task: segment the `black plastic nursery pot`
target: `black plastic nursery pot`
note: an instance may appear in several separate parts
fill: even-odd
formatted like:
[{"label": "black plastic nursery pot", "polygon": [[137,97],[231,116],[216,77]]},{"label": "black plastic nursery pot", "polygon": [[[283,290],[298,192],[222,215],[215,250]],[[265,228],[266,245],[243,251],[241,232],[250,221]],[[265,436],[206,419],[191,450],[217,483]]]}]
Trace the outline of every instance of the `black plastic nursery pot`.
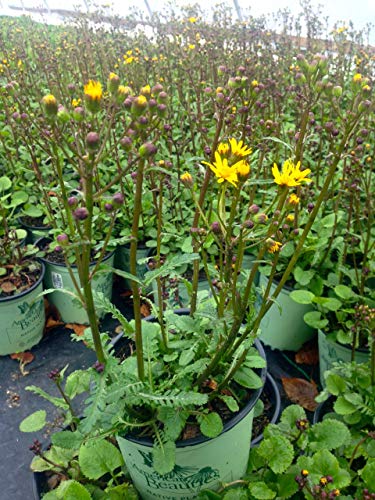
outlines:
[{"label": "black plastic nursery pot", "polygon": [[[263,423],[266,425],[269,423],[273,424],[277,423],[281,413],[281,397],[279,388],[271,374],[268,371],[267,374],[263,392],[260,399],[263,399],[263,394],[267,399],[267,400],[270,405],[269,411],[265,409],[263,415],[257,418],[261,419],[265,416],[267,420]],[[251,441],[251,447],[257,446],[263,439],[263,431],[261,433],[255,436]],[[254,423],[253,426],[254,429]]]}]

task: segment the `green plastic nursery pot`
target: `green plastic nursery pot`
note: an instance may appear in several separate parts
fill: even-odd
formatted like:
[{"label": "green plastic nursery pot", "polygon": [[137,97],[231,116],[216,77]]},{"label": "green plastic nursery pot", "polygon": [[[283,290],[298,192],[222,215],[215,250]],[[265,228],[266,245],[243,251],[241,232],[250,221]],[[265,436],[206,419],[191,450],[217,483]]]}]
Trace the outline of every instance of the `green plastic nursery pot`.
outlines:
[{"label": "green plastic nursery pot", "polygon": [[[321,386],[325,388],[324,372],[332,368],[334,362],[351,362],[352,351],[350,347],[332,340],[319,329],[318,334],[319,364]],[[363,349],[356,349],[354,359],[358,363],[364,363],[368,361],[370,356],[370,351]]]},{"label": "green plastic nursery pot", "polygon": [[48,236],[49,230],[52,229],[48,226],[33,226],[25,223],[20,216],[19,221],[21,225],[27,232],[27,243],[35,243],[41,238]]},{"label": "green plastic nursery pot", "polygon": [[[115,255],[115,266],[116,268],[129,273],[130,271],[130,245],[120,245],[116,248]],[[148,257],[150,250],[148,247],[142,246],[138,246],[136,256],[137,254],[137,261],[136,274],[138,278],[143,279],[147,270],[146,263],[138,264],[138,260],[139,261]],[[130,280],[124,278],[124,287],[129,290],[131,289],[131,284]]]},{"label": "green plastic nursery pot", "polygon": [[[201,489],[218,489],[222,483],[237,480],[245,474],[248,462],[252,430],[254,407],[262,392],[263,387],[253,392],[251,398],[238,414],[224,424],[224,430],[218,437],[211,439],[203,436],[176,442],[176,464],[171,472],[161,476],[153,469],[152,458],[152,441],[148,438],[137,438],[133,436],[117,437],[118,443],[133,483],[143,500],[168,499],[194,499]],[[261,355],[265,356],[264,350],[257,340],[256,345]],[[265,380],[266,369],[262,369],[262,379]]]},{"label": "green plastic nursery pot", "polygon": [[39,343],[43,335],[45,320],[45,313],[43,297],[37,298],[44,288],[42,282],[45,271],[44,265],[42,264],[41,274],[37,282],[29,289],[17,295],[10,297],[0,298],[0,315],[1,319],[0,326],[0,355],[6,355],[27,350]]},{"label": "green plastic nursery pot", "polygon": [[[292,290],[284,286],[275,302],[262,319],[260,326],[261,334],[259,338],[265,344],[269,346],[273,349],[298,351],[304,343],[312,338],[316,331],[310,327],[305,323],[303,318],[305,313],[314,309],[310,304],[299,304],[292,300],[289,295]],[[265,288],[268,279],[261,274],[259,282],[259,286]],[[276,282],[271,285],[270,296],[273,293],[277,286]]]},{"label": "green plastic nursery pot", "polygon": [[[86,313],[78,299],[68,294],[61,291],[57,291],[49,294],[48,299],[59,311],[62,321],[66,323],[88,324],[88,318]],[[60,264],[48,261],[47,258],[41,258],[46,268],[44,280],[44,285],[45,289],[52,289],[69,291],[75,293],[75,288],[69,273],[68,269],[64,264]],[[93,290],[101,293],[110,300],[112,295],[113,272],[106,272],[104,273],[96,274],[93,279]],[[113,267],[114,259],[114,251],[103,259],[103,263]],[[73,266],[73,272],[78,284],[79,282],[78,270]],[[92,263],[89,269],[94,269],[96,263]],[[98,314],[101,318],[104,314],[99,311]]]}]

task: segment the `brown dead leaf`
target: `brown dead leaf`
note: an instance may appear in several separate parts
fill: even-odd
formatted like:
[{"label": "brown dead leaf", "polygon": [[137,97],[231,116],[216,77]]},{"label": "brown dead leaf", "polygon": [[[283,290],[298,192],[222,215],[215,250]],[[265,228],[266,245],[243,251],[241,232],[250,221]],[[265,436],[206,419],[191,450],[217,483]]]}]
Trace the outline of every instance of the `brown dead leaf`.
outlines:
[{"label": "brown dead leaf", "polygon": [[10,293],[16,290],[16,286],[11,282],[10,281],[6,281],[2,283],[1,284],[1,288],[4,293]]},{"label": "brown dead leaf", "polygon": [[307,380],[299,378],[288,378],[285,377],[281,378],[283,386],[288,398],[294,403],[301,405],[305,409],[310,411],[314,411],[318,404],[315,400],[315,398],[318,394],[317,386],[314,381],[308,382]]},{"label": "brown dead leaf", "polygon": [[49,318],[48,316],[45,326],[45,332],[47,332],[49,330],[58,326],[64,325],[64,323],[62,321],[54,319],[51,315]]},{"label": "brown dead leaf", "polygon": [[65,327],[71,329],[75,332],[75,334],[79,336],[83,336],[84,330],[88,328],[88,326],[87,325],[75,324],[67,323],[69,324],[65,324]]},{"label": "brown dead leaf", "polygon": [[151,314],[151,310],[149,305],[147,303],[143,303],[140,308],[140,311],[143,317],[147,317],[148,316]]},{"label": "brown dead leaf", "polygon": [[24,376],[28,375],[29,372],[25,369],[25,366],[30,363],[35,359],[35,357],[31,352],[27,351],[19,353],[15,353],[10,355],[11,359],[14,359],[19,361],[19,366],[21,374]]},{"label": "brown dead leaf", "polygon": [[316,339],[305,343],[301,348],[295,355],[295,359],[296,363],[300,364],[313,365],[317,365],[319,361],[319,357],[318,346]]}]

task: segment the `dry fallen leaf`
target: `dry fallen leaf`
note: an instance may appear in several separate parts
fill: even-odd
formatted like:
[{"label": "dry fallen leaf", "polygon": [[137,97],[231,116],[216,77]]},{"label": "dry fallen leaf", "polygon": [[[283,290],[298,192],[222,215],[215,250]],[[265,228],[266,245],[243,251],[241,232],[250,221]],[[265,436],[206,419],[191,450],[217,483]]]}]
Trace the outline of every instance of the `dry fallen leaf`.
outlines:
[{"label": "dry fallen leaf", "polygon": [[304,344],[301,348],[295,355],[295,359],[296,363],[300,364],[313,365],[317,365],[319,361],[319,354],[317,341],[315,339]]},{"label": "dry fallen leaf", "polygon": [[141,313],[143,317],[146,317],[150,315],[151,314],[151,310],[148,304],[144,303],[143,303],[140,308]]},{"label": "dry fallen leaf", "polygon": [[305,409],[310,411],[314,411],[318,404],[315,400],[315,398],[318,394],[317,386],[314,381],[310,382],[304,379],[298,378],[288,378],[285,377],[281,378],[283,386],[288,398],[294,403],[301,405]]},{"label": "dry fallen leaf", "polygon": [[15,353],[10,355],[11,359],[18,360],[19,362],[19,366],[21,374],[24,376],[28,375],[29,372],[25,369],[25,366],[30,363],[35,359],[35,357],[31,352],[27,351],[19,353]]},{"label": "dry fallen leaf", "polygon": [[87,325],[75,324],[67,323],[69,324],[65,324],[65,327],[71,329],[75,332],[75,334],[79,336],[83,336],[85,329],[89,328],[88,327]]},{"label": "dry fallen leaf", "polygon": [[58,326],[64,325],[64,323],[62,321],[54,319],[51,315],[49,318],[48,316],[45,326],[45,332],[49,330]]}]

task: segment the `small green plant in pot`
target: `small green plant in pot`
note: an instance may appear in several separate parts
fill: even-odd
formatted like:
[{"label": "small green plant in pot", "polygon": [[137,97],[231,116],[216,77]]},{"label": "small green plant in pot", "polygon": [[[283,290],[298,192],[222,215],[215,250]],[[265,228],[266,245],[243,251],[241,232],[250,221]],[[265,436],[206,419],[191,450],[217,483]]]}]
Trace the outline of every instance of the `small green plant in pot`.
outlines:
[{"label": "small green plant in pot", "polygon": [[0,308],[2,320],[0,331],[0,355],[4,355],[27,350],[40,341],[44,330],[45,316],[43,299],[37,296],[42,292],[42,280],[44,273],[44,266],[36,260],[37,248],[32,245],[25,245],[26,231],[12,227],[11,223],[15,208],[19,206],[27,200],[27,194],[20,191],[12,192],[12,181],[4,175],[0,180],[0,217],[1,221],[0,248]]}]

